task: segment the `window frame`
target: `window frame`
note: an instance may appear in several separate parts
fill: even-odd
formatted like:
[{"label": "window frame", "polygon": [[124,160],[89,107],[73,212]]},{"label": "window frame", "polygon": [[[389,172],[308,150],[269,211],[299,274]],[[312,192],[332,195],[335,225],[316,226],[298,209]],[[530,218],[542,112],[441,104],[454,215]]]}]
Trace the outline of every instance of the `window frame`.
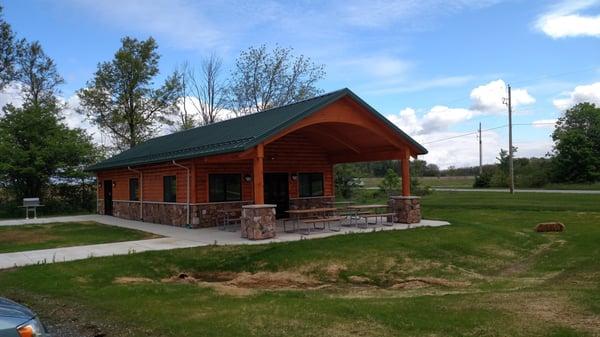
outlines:
[{"label": "window frame", "polygon": [[[132,201],[140,201],[140,191],[139,178],[135,177],[129,179],[129,200]],[[135,180],[135,193],[131,193],[133,192],[132,190],[133,184],[132,184]]]},{"label": "window frame", "polygon": [[[177,176],[175,175],[170,175],[166,176],[163,176],[163,202],[177,202]],[[169,185],[170,189],[167,189],[167,185]]]},{"label": "window frame", "polygon": [[[208,202],[231,202],[242,201],[242,174],[234,173],[210,173],[208,176]],[[237,199],[229,198],[230,193],[229,192],[228,186],[230,187],[233,185],[230,179],[235,177],[236,182],[239,187],[239,193],[235,193],[235,195],[239,195]],[[221,198],[217,198],[217,193],[215,193],[215,179],[221,178],[223,183],[223,190],[221,194],[222,196]]]},{"label": "window frame", "polygon": [[[324,172],[303,172],[298,174],[298,189],[299,197],[301,198],[316,197],[320,197],[324,196],[324,184],[325,186],[324,177]],[[313,190],[313,184],[318,179],[313,179],[318,176],[319,177],[321,184],[320,190],[320,194],[316,194]],[[303,190],[302,186],[303,182],[303,176],[308,176],[308,188],[309,194],[303,194]]]}]

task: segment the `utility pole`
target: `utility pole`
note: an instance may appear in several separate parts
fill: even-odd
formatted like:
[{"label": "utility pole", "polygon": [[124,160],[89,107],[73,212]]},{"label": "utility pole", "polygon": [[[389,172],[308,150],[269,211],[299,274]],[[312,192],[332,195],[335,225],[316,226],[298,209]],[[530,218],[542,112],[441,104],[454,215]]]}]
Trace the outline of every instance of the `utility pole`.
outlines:
[{"label": "utility pole", "polygon": [[482,165],[482,138],[481,121],[479,124],[478,136],[479,140],[479,173],[481,176],[483,172]]},{"label": "utility pole", "polygon": [[509,128],[509,175],[510,179],[509,184],[510,193],[514,195],[514,174],[513,157],[513,153],[512,130],[512,113],[511,90],[511,86],[509,85],[507,86],[508,92],[508,100],[507,104],[508,106]]}]

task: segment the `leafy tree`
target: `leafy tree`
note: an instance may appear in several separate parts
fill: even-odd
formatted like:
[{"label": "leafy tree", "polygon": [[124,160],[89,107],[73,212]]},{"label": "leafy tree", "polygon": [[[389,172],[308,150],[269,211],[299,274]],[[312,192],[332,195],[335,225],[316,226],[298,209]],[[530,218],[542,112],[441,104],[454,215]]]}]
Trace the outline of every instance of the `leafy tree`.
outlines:
[{"label": "leafy tree", "polygon": [[122,47],[116,52],[113,61],[100,63],[93,79],[87,83],[87,87],[79,90],[78,95],[81,101],[81,113],[86,113],[91,120],[100,127],[108,130],[115,140],[117,148],[126,149],[134,146],[150,138],[155,135],[160,124],[170,125],[173,123],[169,118],[177,113],[177,104],[181,90],[180,75],[176,72],[167,77],[163,85],[157,88],[152,87],[154,79],[159,73],[158,64],[160,57],[157,51],[158,46],[152,37],[144,41],[139,41],[134,38],[126,37],[122,39]]},{"label": "leafy tree", "polygon": [[94,148],[90,138],[82,129],[70,129],[62,123],[61,119],[58,115],[59,107],[54,104],[36,106],[28,102],[20,109],[10,105],[4,109],[5,114],[0,120],[0,155],[3,159],[0,163],[0,177],[13,192],[17,199],[24,197],[42,197],[42,192],[50,183],[52,179],[71,178],[82,171],[83,166],[90,163],[94,160]]},{"label": "leafy tree", "polygon": [[236,61],[229,85],[229,101],[231,109],[239,115],[247,114],[292,103],[315,96],[322,91],[316,87],[316,82],[325,76],[324,66],[315,64],[309,58],[302,55],[294,57],[292,48],[283,48],[276,46],[273,50],[269,50],[263,45],[257,48],[253,46],[242,52]]},{"label": "leafy tree", "polygon": [[411,176],[416,177],[422,177],[424,174],[426,170],[427,165],[427,161],[417,159],[412,161],[409,164],[409,170],[411,174]]},{"label": "leafy tree", "polygon": [[340,194],[343,198],[349,198],[352,196],[354,189],[358,186],[359,182],[359,173],[355,165],[351,164],[339,164],[335,166],[335,186],[336,192]]},{"label": "leafy tree", "polygon": [[15,43],[14,41],[15,37],[10,25],[2,18],[2,6],[0,6],[0,91],[10,82],[14,80],[14,69],[15,47]]},{"label": "leafy tree", "polygon": [[556,178],[559,181],[574,182],[592,182],[600,180],[600,108],[593,104],[589,103],[580,103],[567,110],[563,116],[559,118],[552,136],[554,143],[554,159]]},{"label": "leafy tree", "polygon": [[54,95],[58,92],[57,86],[63,82],[53,62],[44,52],[37,42],[29,43],[21,40],[17,57],[16,78],[20,79],[22,85],[23,107],[16,107],[10,104],[4,107],[4,116],[0,118],[0,178],[16,197],[41,197],[43,191],[50,183],[52,179],[70,178],[81,172],[82,167],[93,160],[94,148],[88,135],[82,129],[70,129],[62,123],[60,113],[63,108]]},{"label": "leafy tree", "polygon": [[440,175],[440,170],[437,164],[427,164],[424,170],[423,174],[424,176],[433,177],[439,177]]},{"label": "leafy tree", "polygon": [[383,179],[380,183],[379,186],[382,192],[383,192],[388,195],[390,195],[393,191],[397,191],[398,190],[400,186],[401,180],[397,173],[392,169],[388,169]]},{"label": "leafy tree", "polygon": [[56,94],[59,93],[58,86],[64,83],[63,78],[59,75],[54,62],[50,57],[46,55],[38,41],[30,43],[24,40],[20,40],[17,47],[16,60],[18,68],[15,78],[22,86],[22,93],[24,100],[34,107],[39,107],[43,105],[56,105]]}]

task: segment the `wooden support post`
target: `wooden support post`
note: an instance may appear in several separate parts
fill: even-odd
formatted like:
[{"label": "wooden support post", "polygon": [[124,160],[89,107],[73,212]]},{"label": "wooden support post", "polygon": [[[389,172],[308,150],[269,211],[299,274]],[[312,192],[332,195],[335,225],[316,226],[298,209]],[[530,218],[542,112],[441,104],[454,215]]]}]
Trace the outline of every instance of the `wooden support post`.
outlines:
[{"label": "wooden support post", "polygon": [[410,154],[409,150],[405,150],[402,157],[402,173],[401,171],[402,177],[402,195],[405,196],[410,196],[410,175],[409,166]]},{"label": "wooden support post", "polygon": [[253,182],[254,200],[254,204],[259,205],[264,203],[264,172],[263,168],[264,156],[264,148],[263,144],[259,144],[256,148],[256,153],[253,159]]}]

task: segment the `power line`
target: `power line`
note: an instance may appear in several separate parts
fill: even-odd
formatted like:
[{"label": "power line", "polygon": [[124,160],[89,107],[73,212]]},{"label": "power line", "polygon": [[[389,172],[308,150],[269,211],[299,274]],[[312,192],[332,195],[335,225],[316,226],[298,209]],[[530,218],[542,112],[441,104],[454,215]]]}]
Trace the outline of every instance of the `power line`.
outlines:
[{"label": "power line", "polygon": [[[429,144],[448,140],[467,136],[480,133],[479,132],[479,130],[478,130],[470,132],[454,136],[435,140],[427,142],[423,142],[422,144]],[[495,127],[486,129],[482,129],[481,132],[485,132],[493,130],[503,128],[508,126],[506,125],[502,125]]]},{"label": "power line", "polygon": [[[479,129],[474,131],[445,138],[438,139],[431,141],[421,143],[423,144],[429,144],[458,138],[468,136],[479,133]],[[513,123],[513,126],[525,126],[548,125],[555,125],[555,123],[547,122],[541,122],[539,123],[533,122],[529,123]],[[504,124],[506,125],[502,125],[486,129],[482,129],[481,132],[485,132],[494,130],[508,127],[508,124]]]}]

